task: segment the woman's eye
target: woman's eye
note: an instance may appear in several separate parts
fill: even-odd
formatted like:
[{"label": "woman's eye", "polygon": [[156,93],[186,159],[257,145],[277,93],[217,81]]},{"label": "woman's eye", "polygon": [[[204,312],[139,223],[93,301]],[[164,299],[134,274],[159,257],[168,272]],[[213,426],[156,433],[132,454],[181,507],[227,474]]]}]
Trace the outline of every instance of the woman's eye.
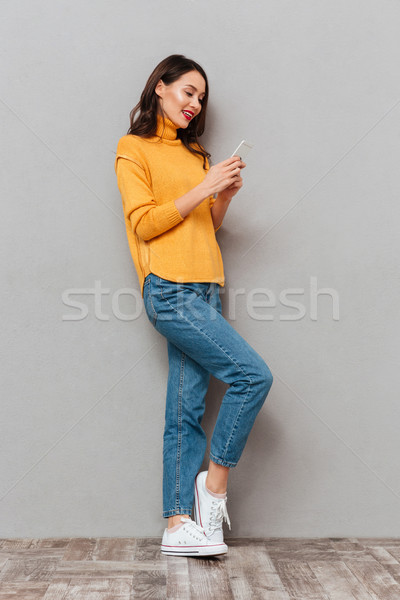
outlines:
[{"label": "woman's eye", "polygon": [[[188,96],[191,96],[194,95],[188,92],[186,92]],[[198,100],[200,101],[198,102],[203,103],[204,99],[204,98]]]}]

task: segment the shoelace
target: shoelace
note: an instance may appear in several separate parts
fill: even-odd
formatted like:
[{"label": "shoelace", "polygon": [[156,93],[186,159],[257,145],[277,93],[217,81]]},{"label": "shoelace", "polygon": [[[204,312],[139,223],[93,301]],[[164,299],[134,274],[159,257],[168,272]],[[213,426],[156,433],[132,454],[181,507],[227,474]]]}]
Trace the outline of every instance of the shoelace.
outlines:
[{"label": "shoelace", "polygon": [[194,528],[200,533],[203,535],[206,535],[205,532],[204,528],[191,519],[186,517],[181,517],[181,521],[184,522],[190,523],[192,526]]},{"label": "shoelace", "polygon": [[223,519],[228,523],[229,529],[231,529],[231,525],[226,505],[227,503],[227,496],[225,498],[219,501],[215,510],[210,519],[210,527],[211,533],[216,529],[221,528]]}]

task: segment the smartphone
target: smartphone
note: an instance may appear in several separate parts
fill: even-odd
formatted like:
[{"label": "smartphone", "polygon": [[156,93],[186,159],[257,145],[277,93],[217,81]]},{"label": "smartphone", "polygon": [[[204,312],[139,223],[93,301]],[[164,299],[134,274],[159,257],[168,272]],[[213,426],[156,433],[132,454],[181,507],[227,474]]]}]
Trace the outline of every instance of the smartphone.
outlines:
[{"label": "smartphone", "polygon": [[246,140],[242,140],[239,145],[231,156],[231,157],[235,155],[239,156],[243,161],[253,147],[253,144],[251,144],[247,141]]}]

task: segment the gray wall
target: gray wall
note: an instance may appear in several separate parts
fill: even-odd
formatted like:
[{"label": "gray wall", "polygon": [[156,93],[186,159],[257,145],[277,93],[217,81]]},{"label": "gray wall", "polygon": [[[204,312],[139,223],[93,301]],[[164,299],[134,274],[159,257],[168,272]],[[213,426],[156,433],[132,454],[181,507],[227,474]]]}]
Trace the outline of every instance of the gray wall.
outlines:
[{"label": "gray wall", "polygon": [[[399,186],[400,94],[398,54],[399,3],[394,1],[219,1],[203,0],[86,2],[45,0],[38,2],[2,0],[8,18],[1,22],[2,203],[1,240],[3,270],[0,537],[159,536],[167,522],[161,517],[162,439],[167,368],[166,340],[154,330],[145,315],[125,233],[121,200],[114,171],[115,144],[128,128],[128,116],[155,65],[171,53],[182,53],[197,60],[208,73],[211,94],[205,143],[215,163],[228,157],[243,137],[256,144],[243,175],[245,184],[233,201],[218,236],[226,270],[226,288],[222,297],[225,316],[265,359],[274,374],[274,384],[254,427],[238,466],[231,471],[227,502],[234,536],[400,536],[399,441]],[[210,437],[225,385],[213,379],[208,394],[204,427]],[[87,307],[87,314],[65,303],[66,295]],[[288,306],[290,300],[301,304],[304,311]]]}]

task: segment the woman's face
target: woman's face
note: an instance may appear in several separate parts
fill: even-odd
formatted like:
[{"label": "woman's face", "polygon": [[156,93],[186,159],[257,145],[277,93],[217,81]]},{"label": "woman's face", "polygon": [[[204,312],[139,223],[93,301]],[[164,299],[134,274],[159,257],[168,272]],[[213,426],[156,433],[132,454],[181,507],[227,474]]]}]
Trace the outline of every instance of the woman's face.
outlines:
[{"label": "woman's face", "polygon": [[[194,70],[184,74],[177,80],[168,86],[163,83],[161,78],[156,87],[155,90],[160,99],[161,106],[166,116],[175,124],[177,128],[186,128],[192,119],[199,114],[202,108],[202,101],[205,95],[205,91],[206,85],[203,77],[198,71]],[[185,116],[184,111],[191,113]]]}]

